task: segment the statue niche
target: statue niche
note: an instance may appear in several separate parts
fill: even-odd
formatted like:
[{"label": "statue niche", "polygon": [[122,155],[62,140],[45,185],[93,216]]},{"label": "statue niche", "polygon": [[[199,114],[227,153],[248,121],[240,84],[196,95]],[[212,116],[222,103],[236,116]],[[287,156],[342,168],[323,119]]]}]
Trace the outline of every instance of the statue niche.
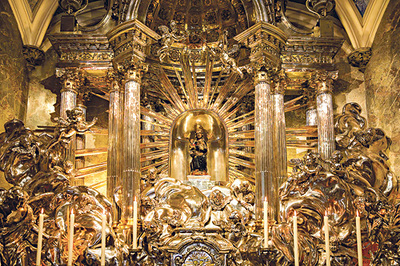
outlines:
[{"label": "statue niche", "polygon": [[170,176],[178,180],[186,181],[192,177],[203,179],[208,179],[211,181],[227,181],[228,177],[227,170],[227,135],[225,126],[219,117],[213,111],[198,109],[184,112],[175,120],[170,133],[170,153],[169,170]]}]

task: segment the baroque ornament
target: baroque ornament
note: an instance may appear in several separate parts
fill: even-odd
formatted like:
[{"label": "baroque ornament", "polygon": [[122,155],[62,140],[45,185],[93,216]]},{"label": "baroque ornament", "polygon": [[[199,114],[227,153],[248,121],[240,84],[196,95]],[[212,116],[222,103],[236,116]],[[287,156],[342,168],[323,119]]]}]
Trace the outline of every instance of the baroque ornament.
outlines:
[{"label": "baroque ornament", "polygon": [[322,216],[327,209],[330,223],[331,262],[337,265],[350,265],[356,256],[354,252],[355,240],[355,212],[360,212],[363,223],[363,242],[377,247],[371,258],[373,265],[392,265],[400,260],[397,252],[400,224],[399,205],[395,198],[397,191],[397,179],[389,169],[385,152],[390,145],[390,140],[381,129],[366,128],[364,119],[359,115],[361,108],[355,103],[350,103],[345,106],[341,115],[336,118],[337,149],[329,159],[323,160],[317,153],[308,153],[303,158],[292,161],[293,172],[281,187],[279,192],[282,208],[280,213],[281,221],[270,226],[269,248],[262,249],[263,235],[254,221],[254,188],[249,181],[238,179],[226,186],[217,186],[201,191],[196,187],[162,175],[157,171],[150,171],[148,178],[143,179],[140,199],[142,208],[141,217],[143,222],[139,229],[139,250],[131,250],[117,227],[113,230],[111,217],[112,207],[106,198],[94,190],[83,186],[70,186],[69,181],[74,175],[73,167],[65,158],[65,148],[73,135],[87,131],[95,122],[88,123],[81,119],[83,115],[75,110],[68,111],[66,120],[59,118],[54,133],[37,135],[25,127],[21,121],[13,120],[5,124],[5,132],[0,135],[0,166],[8,182],[15,186],[10,189],[0,191],[1,208],[1,262],[11,266],[25,261],[32,264],[35,257],[35,244],[37,237],[37,217],[42,207],[46,211],[43,257],[44,265],[64,265],[68,257],[66,247],[69,209],[73,208],[76,212],[74,260],[75,265],[93,265],[99,263],[99,240],[101,213],[107,213],[107,265],[213,265],[254,265],[268,262],[277,265],[290,265],[293,261],[293,243],[292,218],[295,210],[298,216],[300,263],[310,265],[325,264]]},{"label": "baroque ornament", "polygon": [[352,66],[360,68],[360,70],[366,69],[365,68],[371,58],[372,54],[372,51],[370,47],[363,47],[365,48],[361,48],[357,49],[351,53],[349,54],[348,59],[349,62]]}]

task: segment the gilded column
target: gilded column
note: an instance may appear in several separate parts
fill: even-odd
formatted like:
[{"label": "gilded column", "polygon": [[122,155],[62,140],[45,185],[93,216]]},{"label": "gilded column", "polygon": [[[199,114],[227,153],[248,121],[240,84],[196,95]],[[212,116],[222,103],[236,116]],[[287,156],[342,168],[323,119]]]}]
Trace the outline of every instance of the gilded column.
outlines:
[{"label": "gilded column", "polygon": [[[233,38],[251,48],[250,60],[252,69],[255,75],[255,168],[255,184],[256,188],[255,209],[255,217],[258,222],[261,222],[263,218],[263,201],[267,200],[269,204],[268,211],[271,220],[276,220],[279,210],[276,206],[279,206],[278,187],[278,180],[273,176],[274,154],[273,144],[274,136],[273,130],[274,124],[274,115],[273,98],[271,94],[271,75],[276,69],[280,69],[281,63],[280,55],[286,41],[287,37],[284,32],[275,26],[264,22],[260,22]],[[283,106],[276,109],[283,108]]]},{"label": "gilded column", "polygon": [[315,90],[311,89],[313,88],[308,88],[305,92],[308,98],[307,108],[306,113],[306,126],[317,126],[317,116],[316,101],[316,97]]},{"label": "gilded column", "polygon": [[[121,204],[122,211],[121,220],[122,224],[129,224],[133,217],[133,200],[136,198],[140,207],[140,102],[140,84],[142,72],[146,69],[144,63],[151,44],[161,37],[141,22],[135,19],[119,25],[106,34],[111,46],[114,51],[114,56],[113,63],[115,68],[124,75],[125,84],[123,93],[124,97],[123,114],[123,140],[119,141],[123,143],[122,156],[123,163],[122,170],[122,197]],[[126,242],[130,243],[130,237],[126,234]],[[140,213],[138,215],[140,220]]]},{"label": "gilded column", "polygon": [[139,66],[131,65],[125,72],[124,100],[123,113],[123,143],[124,143],[122,152],[123,160],[122,180],[123,194],[123,200],[128,204],[128,208],[122,209],[122,219],[125,221],[133,217],[133,211],[132,204],[135,199],[140,200],[140,170],[141,166],[140,161],[140,85],[142,70]]},{"label": "gilded column", "polygon": [[276,200],[274,190],[276,183],[273,177],[273,160],[274,156],[273,143],[273,108],[270,82],[266,71],[258,71],[255,80],[255,159],[256,209],[259,209],[258,215],[259,215],[258,219],[261,219],[263,203],[264,199],[267,199],[270,205],[275,205]]},{"label": "gilded column", "polygon": [[[81,69],[75,68],[56,68],[56,76],[61,79],[62,87],[61,91],[60,114],[61,118],[67,119],[67,110],[71,110],[75,108],[77,103],[77,98],[78,90],[82,84],[83,80],[83,74]],[[66,159],[70,161],[75,165],[75,159],[76,139],[77,138],[73,137],[70,142],[66,157]]]},{"label": "gilded column", "polygon": [[328,159],[331,155],[335,149],[334,127],[332,94],[333,80],[337,78],[338,72],[336,71],[329,72],[327,71],[317,71],[313,74],[312,81],[312,85],[316,90],[316,102],[317,114],[318,136],[318,151],[322,159]]},{"label": "gilded column", "polygon": [[[89,99],[90,94],[89,88],[85,86],[81,86],[78,91],[77,98],[77,102],[76,107],[80,108],[82,110],[85,121],[86,121],[86,116],[87,110],[86,103]],[[85,134],[83,133],[84,134],[77,133],[76,136],[76,150],[81,150],[86,148],[85,139]],[[76,157],[75,162],[75,166],[77,169],[82,168],[85,166],[85,158],[83,157]],[[77,179],[76,180],[76,185],[84,185],[84,176],[83,178]]]},{"label": "gilded column", "polygon": [[[113,202],[113,206],[117,206],[113,196],[117,188],[122,185],[121,169],[122,169],[121,155],[123,146],[122,143],[122,129],[123,111],[122,109],[123,103],[120,83],[117,74],[113,71],[109,71],[108,76],[110,94],[109,95],[109,109],[108,142],[107,174],[107,197]],[[113,222],[118,223],[120,217],[120,213],[114,209],[113,218]]]},{"label": "gilded column", "polygon": [[60,116],[65,119],[67,118],[66,110],[71,110],[76,107],[78,90],[82,83],[83,79],[82,71],[77,68],[56,68],[56,76],[60,79],[62,84],[61,95],[60,112]]},{"label": "gilded column", "polygon": [[[286,127],[284,105],[284,94],[288,80],[288,79],[283,69],[282,71],[277,72],[271,77],[272,93],[273,117],[273,133],[272,138],[274,155],[273,160],[273,186],[277,191],[286,179],[287,175],[287,162],[286,139]],[[278,199],[273,203],[275,204],[274,208],[276,211],[277,216],[274,218],[278,219],[278,215],[280,206],[279,199]]]}]

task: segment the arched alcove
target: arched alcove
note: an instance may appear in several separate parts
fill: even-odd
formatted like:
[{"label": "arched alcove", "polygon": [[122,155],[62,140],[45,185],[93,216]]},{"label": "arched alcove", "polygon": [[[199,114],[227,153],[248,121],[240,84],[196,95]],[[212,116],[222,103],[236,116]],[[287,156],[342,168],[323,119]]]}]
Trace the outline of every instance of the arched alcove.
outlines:
[{"label": "arched alcove", "polygon": [[207,151],[205,155],[207,166],[207,175],[209,175],[211,181],[228,181],[228,175],[227,165],[228,155],[228,139],[225,125],[217,114],[209,110],[199,109],[187,111],[178,116],[173,125],[170,131],[169,160],[169,173],[171,177],[180,180],[187,180],[188,176],[192,174],[190,165],[194,157],[190,155],[192,154],[195,148],[193,141],[197,138],[196,132],[202,131],[203,137],[206,143]]}]

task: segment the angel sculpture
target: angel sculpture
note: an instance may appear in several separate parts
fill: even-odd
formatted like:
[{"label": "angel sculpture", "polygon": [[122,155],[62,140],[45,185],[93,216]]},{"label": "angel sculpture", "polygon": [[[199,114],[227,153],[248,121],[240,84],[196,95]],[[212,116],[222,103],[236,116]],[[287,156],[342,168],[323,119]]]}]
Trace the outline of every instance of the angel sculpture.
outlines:
[{"label": "angel sculpture", "polygon": [[172,20],[170,24],[171,31],[167,26],[163,25],[159,26],[158,28],[162,33],[161,41],[162,45],[162,47],[156,52],[159,57],[162,62],[164,59],[169,53],[173,44],[173,43],[178,42],[183,40],[188,37],[185,35],[178,35],[178,30],[176,22]]},{"label": "angel sculpture", "polygon": [[237,44],[232,45],[232,48],[229,49],[228,44],[228,31],[224,30],[222,37],[218,43],[218,46],[210,49],[213,55],[219,58],[222,64],[228,69],[232,69],[237,72],[240,76],[242,78],[243,78],[243,74],[242,70],[238,67],[236,61],[232,56],[235,53],[239,51],[239,45]]}]

